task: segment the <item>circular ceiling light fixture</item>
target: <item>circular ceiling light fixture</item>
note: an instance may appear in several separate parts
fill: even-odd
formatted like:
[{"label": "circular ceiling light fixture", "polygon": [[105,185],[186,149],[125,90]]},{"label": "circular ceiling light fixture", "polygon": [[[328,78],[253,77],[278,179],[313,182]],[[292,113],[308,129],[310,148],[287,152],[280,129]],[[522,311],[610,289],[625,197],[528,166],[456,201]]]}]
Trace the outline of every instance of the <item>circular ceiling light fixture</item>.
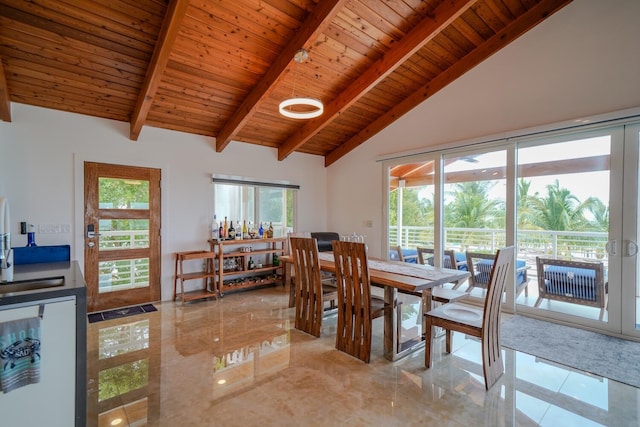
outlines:
[{"label": "circular ceiling light fixture", "polygon": [[[282,101],[279,105],[279,110],[280,114],[286,117],[296,119],[309,119],[317,117],[323,114],[324,109],[323,104],[320,100],[309,97],[294,97],[295,85],[297,78],[297,71],[296,73],[291,97]],[[302,49],[298,49],[294,55],[294,61],[299,64],[304,60],[308,58],[308,54],[306,50]]]},{"label": "circular ceiling light fixture", "polygon": [[308,119],[320,116],[323,112],[323,106],[322,102],[314,98],[304,97],[299,97],[295,98],[290,98],[283,101],[279,104],[279,111],[283,116],[296,119]]}]

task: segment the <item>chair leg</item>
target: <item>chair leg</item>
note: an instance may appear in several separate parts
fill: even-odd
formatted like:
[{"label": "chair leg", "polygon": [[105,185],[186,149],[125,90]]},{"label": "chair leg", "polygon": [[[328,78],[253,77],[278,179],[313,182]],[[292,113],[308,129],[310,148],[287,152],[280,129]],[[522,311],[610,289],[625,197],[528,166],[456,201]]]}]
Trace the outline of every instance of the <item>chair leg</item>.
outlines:
[{"label": "chair leg", "polygon": [[452,332],[450,329],[446,329],[446,353],[451,353],[452,334]]},{"label": "chair leg", "polygon": [[539,297],[534,305],[535,308],[539,307],[539,306],[541,303],[543,299],[542,297]]},{"label": "chair leg", "polygon": [[432,338],[432,326],[430,321],[427,317],[425,329],[425,367],[429,370],[431,363]]},{"label": "chair leg", "polygon": [[290,308],[295,307],[295,279],[296,278],[292,277],[289,280],[289,306]]}]

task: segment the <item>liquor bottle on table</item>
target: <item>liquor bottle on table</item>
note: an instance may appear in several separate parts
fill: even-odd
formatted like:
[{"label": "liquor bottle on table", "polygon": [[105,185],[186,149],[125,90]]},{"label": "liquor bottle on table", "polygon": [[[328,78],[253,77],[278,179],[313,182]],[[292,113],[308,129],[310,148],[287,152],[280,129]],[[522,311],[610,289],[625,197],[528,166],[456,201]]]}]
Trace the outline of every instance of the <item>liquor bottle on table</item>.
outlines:
[{"label": "liquor bottle on table", "polygon": [[232,240],[235,239],[236,232],[234,227],[233,225],[233,221],[231,221],[230,224],[230,226],[228,230],[228,239]]},{"label": "liquor bottle on table", "polygon": [[236,223],[238,226],[236,230],[235,237],[236,240],[241,240],[243,239],[242,228],[240,224],[240,220],[239,219]]},{"label": "liquor bottle on table", "polygon": [[274,231],[271,221],[268,229],[267,232],[267,238],[273,238]]},{"label": "liquor bottle on table", "polygon": [[224,219],[223,234],[222,239],[228,239],[228,227],[227,218],[226,215]]},{"label": "liquor bottle on table", "polygon": [[242,232],[242,239],[248,239],[249,237],[248,230],[246,222],[246,220],[243,221]]},{"label": "liquor bottle on table", "polygon": [[214,214],[213,218],[212,227],[211,225],[212,240],[216,241],[219,240],[219,225],[217,221],[216,215]]},{"label": "liquor bottle on table", "polygon": [[259,238],[262,239],[266,236],[264,236],[264,231],[263,227],[262,222],[260,222],[259,231],[258,229]]}]

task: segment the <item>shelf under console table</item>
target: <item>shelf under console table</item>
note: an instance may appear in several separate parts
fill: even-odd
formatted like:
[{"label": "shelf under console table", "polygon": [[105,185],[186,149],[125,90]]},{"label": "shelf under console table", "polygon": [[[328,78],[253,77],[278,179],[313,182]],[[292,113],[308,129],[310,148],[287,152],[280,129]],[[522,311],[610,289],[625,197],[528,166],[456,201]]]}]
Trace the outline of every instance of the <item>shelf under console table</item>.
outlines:
[{"label": "shelf under console table", "polygon": [[220,240],[209,240],[211,251],[217,254],[217,261],[215,267],[217,291],[221,297],[228,291],[256,288],[276,284],[283,284],[282,267],[277,259],[284,253],[285,238],[271,238],[266,239]]}]

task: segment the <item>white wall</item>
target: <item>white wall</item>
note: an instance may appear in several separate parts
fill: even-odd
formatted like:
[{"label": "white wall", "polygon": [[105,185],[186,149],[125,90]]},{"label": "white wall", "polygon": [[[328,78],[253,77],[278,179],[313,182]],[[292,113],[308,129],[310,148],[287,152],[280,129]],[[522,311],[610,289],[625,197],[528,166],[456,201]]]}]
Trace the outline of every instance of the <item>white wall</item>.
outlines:
[{"label": "white wall", "polygon": [[0,122],[0,195],[6,196],[10,203],[12,246],[26,245],[26,236],[19,234],[19,223],[23,221],[36,224],[71,224],[72,233],[36,234],[36,244],[72,244],[72,258],[83,264],[83,161],[89,161],[159,168],[162,172],[162,299],[171,299],[173,290],[173,253],[177,251],[205,249],[213,210],[211,173],[251,177],[256,179],[286,181],[302,186],[298,198],[298,230],[324,230],[326,222],[324,203],[326,196],[326,171],[322,157],[294,153],[283,162],[278,162],[276,149],[232,142],[221,154],[216,152],[211,138],[145,127],[136,143],[128,139],[129,124],[12,103],[12,123]]},{"label": "white wall", "polygon": [[[640,0],[575,0],[567,6],[447,87],[328,168],[328,224],[335,224],[340,232],[355,232],[367,235],[370,253],[379,257],[384,246],[382,216],[383,197],[387,191],[383,188],[382,165],[375,160],[388,154],[424,150],[453,145],[457,142],[531,127],[640,106],[640,24]],[[372,219],[373,228],[363,227],[366,219]]]}]

